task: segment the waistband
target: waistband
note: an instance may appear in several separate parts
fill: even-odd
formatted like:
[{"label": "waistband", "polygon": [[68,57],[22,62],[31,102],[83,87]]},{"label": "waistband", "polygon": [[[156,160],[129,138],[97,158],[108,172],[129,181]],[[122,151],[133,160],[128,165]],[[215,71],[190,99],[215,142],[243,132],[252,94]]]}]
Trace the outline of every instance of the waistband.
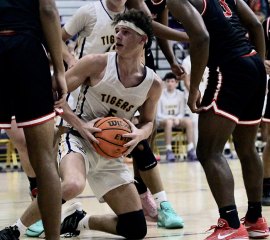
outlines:
[{"label": "waistband", "polygon": [[0,30],[0,36],[11,36],[16,34],[16,31],[12,30]]}]

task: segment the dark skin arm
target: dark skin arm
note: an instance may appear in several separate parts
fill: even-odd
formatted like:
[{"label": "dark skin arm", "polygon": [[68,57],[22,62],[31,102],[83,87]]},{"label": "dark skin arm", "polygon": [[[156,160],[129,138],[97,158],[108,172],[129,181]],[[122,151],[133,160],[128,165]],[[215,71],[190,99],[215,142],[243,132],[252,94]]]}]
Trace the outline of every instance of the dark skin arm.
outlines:
[{"label": "dark skin arm", "polygon": [[[156,36],[160,38],[165,39],[176,41],[184,42],[188,42],[189,40],[188,36],[185,32],[181,32],[168,27],[161,24],[155,21],[152,22],[152,24],[155,37]],[[140,10],[144,12],[148,15],[151,16],[151,13],[144,1],[145,0],[127,0],[127,6],[129,9],[134,8]]]},{"label": "dark skin arm", "polygon": [[256,50],[262,58],[264,61],[265,57],[265,45],[264,34],[262,25],[254,13],[249,7],[243,0],[238,0],[236,5],[237,7],[238,15],[244,27],[248,30],[249,38],[252,43],[255,47]]},{"label": "dark skin arm", "polygon": [[203,2],[197,2],[196,8],[189,0],[167,0],[167,5],[170,11],[174,17],[182,23],[185,28],[190,39],[190,43],[191,69],[190,90],[189,94],[188,105],[192,112],[197,112],[201,111],[200,106],[200,97],[199,85],[201,80],[208,60],[209,48],[209,35],[199,11],[202,9]]}]

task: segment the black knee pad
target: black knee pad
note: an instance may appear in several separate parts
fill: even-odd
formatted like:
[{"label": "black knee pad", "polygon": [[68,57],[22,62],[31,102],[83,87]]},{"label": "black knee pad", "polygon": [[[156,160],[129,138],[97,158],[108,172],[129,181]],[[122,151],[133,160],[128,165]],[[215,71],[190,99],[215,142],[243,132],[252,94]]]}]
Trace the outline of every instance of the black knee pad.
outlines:
[{"label": "black knee pad", "polygon": [[143,213],[143,209],[138,211],[130,212],[123,214],[118,215],[118,220],[116,228],[118,234],[126,238],[127,239],[142,239],[146,236],[147,232],[147,227],[145,217]]},{"label": "black knee pad", "polygon": [[147,141],[148,140],[143,140],[135,147],[131,153],[131,155],[133,159],[133,161],[135,161],[139,170],[144,171],[145,171],[149,170],[153,168],[157,165],[157,161]]}]

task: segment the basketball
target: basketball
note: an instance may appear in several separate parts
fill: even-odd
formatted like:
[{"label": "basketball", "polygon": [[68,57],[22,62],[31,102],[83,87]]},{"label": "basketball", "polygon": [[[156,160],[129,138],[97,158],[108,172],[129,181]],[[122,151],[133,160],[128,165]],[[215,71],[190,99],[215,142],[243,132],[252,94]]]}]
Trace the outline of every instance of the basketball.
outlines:
[{"label": "basketball", "polygon": [[131,129],[129,123],[123,119],[122,118],[114,117],[107,117],[105,118],[98,120],[100,121],[95,122],[94,127],[102,129],[102,132],[97,132],[93,134],[95,137],[99,142],[99,144],[93,143],[93,145],[97,153],[104,157],[109,159],[112,158],[117,158],[123,155],[123,154],[129,149],[123,146],[123,145],[130,141],[130,138],[124,137],[122,135],[127,133],[131,133]]}]

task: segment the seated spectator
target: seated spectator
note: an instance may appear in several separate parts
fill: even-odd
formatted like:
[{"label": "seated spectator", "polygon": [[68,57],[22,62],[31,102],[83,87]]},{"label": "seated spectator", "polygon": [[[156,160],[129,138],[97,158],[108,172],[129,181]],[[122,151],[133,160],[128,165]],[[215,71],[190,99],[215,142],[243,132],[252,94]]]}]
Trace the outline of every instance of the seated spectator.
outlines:
[{"label": "seated spectator", "polygon": [[160,99],[158,104],[157,117],[157,122],[159,127],[164,128],[165,135],[166,153],[166,161],[175,161],[175,156],[172,150],[172,144],[171,146],[172,138],[172,128],[182,128],[186,130],[187,140],[188,144],[187,149],[188,151],[187,156],[190,161],[197,160],[194,144],[193,125],[191,117],[185,117],[185,106],[186,104],[184,92],[177,89],[178,82],[176,79],[176,75],[170,72],[165,75],[164,79],[166,87],[163,91]]}]

